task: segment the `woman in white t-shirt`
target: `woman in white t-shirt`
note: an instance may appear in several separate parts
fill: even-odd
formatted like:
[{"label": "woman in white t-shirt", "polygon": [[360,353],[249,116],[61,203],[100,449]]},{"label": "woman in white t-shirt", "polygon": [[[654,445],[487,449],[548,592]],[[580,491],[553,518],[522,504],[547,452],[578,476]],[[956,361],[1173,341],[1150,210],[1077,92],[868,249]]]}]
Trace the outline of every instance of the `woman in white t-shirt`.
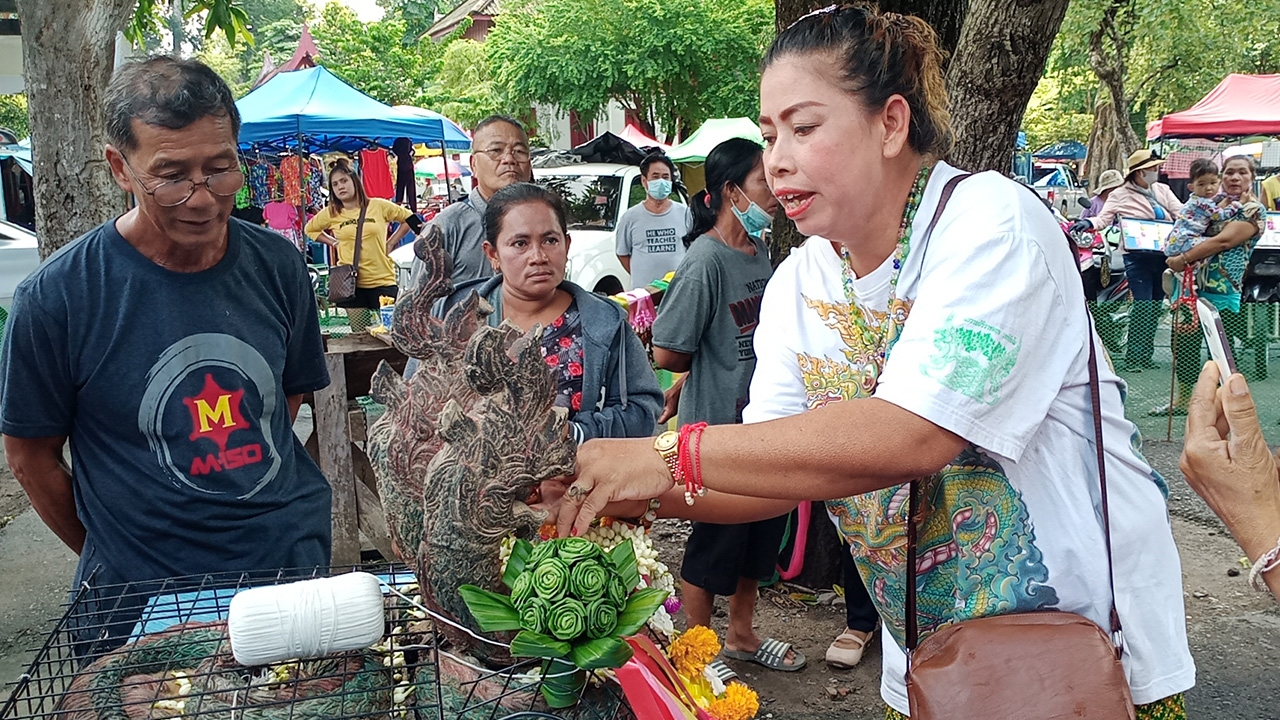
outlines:
[{"label": "woman in white t-shirt", "polygon": [[[578,472],[561,509],[562,534],[574,523],[579,530],[608,503],[662,497],[660,514],[714,522],[742,522],[776,514],[803,499],[825,499],[853,553],[885,628],[882,693],[893,719],[909,712],[904,677],[906,482],[922,477],[929,508],[920,527],[919,624],[925,635],[946,624],[979,617],[1051,609],[1080,613],[1104,627],[1112,603],[1102,527],[1088,368],[1091,332],[1077,268],[1061,231],[1037,197],[997,173],[981,173],[958,182],[928,241],[923,237],[939,206],[943,188],[959,171],[938,160],[952,143],[939,48],[930,27],[919,19],[854,5],[813,12],[779,35],[765,59],[761,85],[761,122],[770,187],[808,241],[779,266],[765,293],[754,343],[757,362],[742,426],[716,426],[674,438],[589,442],[578,450]],[[1194,684],[1194,666],[1187,646],[1179,561],[1167,515],[1164,480],[1141,458],[1137,429],[1124,418],[1120,381],[1104,363],[1099,370],[1117,609],[1125,631],[1123,660],[1139,719],[1183,718],[1182,693]],[[639,508],[610,507],[609,514],[626,516]]]}]

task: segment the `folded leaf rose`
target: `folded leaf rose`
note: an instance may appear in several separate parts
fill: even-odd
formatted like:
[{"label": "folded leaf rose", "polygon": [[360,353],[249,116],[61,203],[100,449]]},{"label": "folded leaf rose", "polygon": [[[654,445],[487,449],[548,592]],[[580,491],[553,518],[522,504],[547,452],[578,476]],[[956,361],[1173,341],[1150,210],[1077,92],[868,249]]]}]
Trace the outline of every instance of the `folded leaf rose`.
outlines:
[{"label": "folded leaf rose", "polygon": [[546,558],[532,567],[532,586],[537,596],[549,602],[557,602],[568,594],[569,578],[569,568],[564,562],[555,558]]},{"label": "folded leaf rose", "polygon": [[517,609],[522,608],[529,599],[535,597],[535,591],[532,574],[528,573],[522,573],[515,578],[511,590],[511,600]]},{"label": "folded leaf rose", "polygon": [[587,627],[587,634],[590,638],[595,639],[610,637],[617,626],[618,608],[606,598],[600,598],[586,605]]},{"label": "folded leaf rose", "polygon": [[547,619],[550,612],[551,606],[547,601],[537,597],[528,598],[523,604],[517,606],[519,614],[521,629],[544,635],[548,633]]},{"label": "folded leaf rose", "polygon": [[[610,574],[601,563],[594,560],[582,560],[573,565],[570,570],[569,581],[569,594],[584,602],[590,602],[600,598],[605,594],[610,578]],[[623,603],[614,601],[615,606]]]},{"label": "folded leaf rose", "polygon": [[566,597],[552,605],[546,619],[548,633],[559,640],[572,642],[584,634],[587,628],[586,608],[581,602],[573,598]]},{"label": "folded leaf rose", "polygon": [[604,554],[603,550],[597,545],[583,538],[567,538],[557,542],[556,555],[564,562],[571,565],[581,560],[601,558]]}]

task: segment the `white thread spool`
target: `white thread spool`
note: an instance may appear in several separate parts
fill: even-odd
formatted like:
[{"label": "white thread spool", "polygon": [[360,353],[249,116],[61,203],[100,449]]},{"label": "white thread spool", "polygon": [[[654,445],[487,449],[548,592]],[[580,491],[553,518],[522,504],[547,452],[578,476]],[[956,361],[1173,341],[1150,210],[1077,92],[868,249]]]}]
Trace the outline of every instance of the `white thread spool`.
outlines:
[{"label": "white thread spool", "polygon": [[295,659],[313,658],[336,652],[364,649],[376,643],[383,637],[385,626],[384,604],[379,580],[369,573],[353,572],[331,577],[249,589],[239,592],[231,600],[228,617],[228,631],[234,657],[242,665],[255,666]]}]

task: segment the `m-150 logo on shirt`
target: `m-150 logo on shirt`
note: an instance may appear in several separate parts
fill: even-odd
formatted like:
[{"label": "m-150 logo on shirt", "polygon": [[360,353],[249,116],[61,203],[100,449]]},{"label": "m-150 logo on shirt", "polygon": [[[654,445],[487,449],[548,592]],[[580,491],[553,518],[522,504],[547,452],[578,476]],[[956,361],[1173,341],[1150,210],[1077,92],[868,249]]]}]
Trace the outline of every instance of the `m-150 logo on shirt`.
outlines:
[{"label": "m-150 logo on shirt", "polygon": [[198,455],[192,461],[189,475],[196,476],[233,469],[263,461],[262,444],[252,443],[239,447],[227,448],[228,439],[233,431],[251,429],[251,424],[244,419],[241,409],[245,392],[243,388],[231,392],[219,386],[210,373],[206,373],[203,388],[198,395],[182,399],[191,415],[193,429],[189,437],[193,442],[203,439],[215,442],[219,451],[202,457]]},{"label": "m-150 logo on shirt", "polygon": [[147,373],[147,381],[139,407],[138,424],[165,475],[177,486],[210,495],[231,495],[241,499],[251,498],[276,478],[284,461],[272,435],[276,413],[286,411],[278,402],[278,381],[269,364],[256,349],[238,338],[220,333],[203,333],[182,338],[164,351]]}]

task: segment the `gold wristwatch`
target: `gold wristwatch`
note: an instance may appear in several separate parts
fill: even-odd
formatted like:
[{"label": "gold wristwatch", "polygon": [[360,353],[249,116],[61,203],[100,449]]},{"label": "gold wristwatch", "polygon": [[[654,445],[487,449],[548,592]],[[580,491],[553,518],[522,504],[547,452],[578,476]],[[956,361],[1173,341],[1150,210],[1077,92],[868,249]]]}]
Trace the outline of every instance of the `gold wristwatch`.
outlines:
[{"label": "gold wristwatch", "polygon": [[677,483],[681,482],[678,466],[678,456],[679,434],[673,431],[665,431],[654,440],[654,448],[662,458],[666,464],[673,480]]}]

